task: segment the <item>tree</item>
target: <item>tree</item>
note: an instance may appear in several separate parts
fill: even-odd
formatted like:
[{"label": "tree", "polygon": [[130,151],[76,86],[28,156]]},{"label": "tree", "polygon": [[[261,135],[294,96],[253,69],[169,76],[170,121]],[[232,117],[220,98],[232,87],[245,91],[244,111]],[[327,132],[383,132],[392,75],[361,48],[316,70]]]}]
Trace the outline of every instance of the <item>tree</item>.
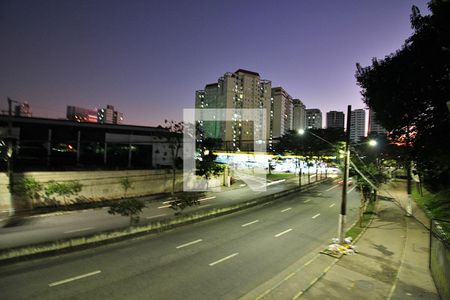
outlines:
[{"label": "tree", "polygon": [[44,190],[46,197],[50,197],[55,194],[59,196],[62,196],[65,204],[67,204],[66,197],[77,194],[82,190],[82,184],[77,181],[71,181],[58,183],[60,182],[51,181],[50,180]]},{"label": "tree", "polygon": [[19,197],[24,198],[30,201],[31,207],[32,209],[33,207],[33,200],[41,198],[39,193],[42,189],[42,185],[41,183],[36,181],[33,177],[29,176],[25,176],[25,177],[18,181],[15,188],[16,192],[17,193]]},{"label": "tree", "polygon": [[127,194],[128,188],[129,190],[132,186],[132,184],[128,177],[125,177],[120,180],[121,185],[124,190],[124,197],[125,199]]},{"label": "tree", "polygon": [[146,206],[144,202],[141,200],[133,198],[129,198],[131,199],[125,199],[112,204],[107,212],[114,215],[117,214],[124,216],[128,216],[130,219],[130,226],[139,221],[139,215]]},{"label": "tree", "polygon": [[450,142],[450,115],[445,102],[450,99],[450,21],[450,1],[435,0],[428,3],[432,14],[428,16],[422,16],[418,8],[413,5],[411,17],[411,24],[414,31],[413,35],[407,39],[401,49],[383,59],[373,59],[371,66],[363,67],[357,64],[356,78],[358,84],[362,89],[363,101],[376,112],[377,118],[386,129],[391,132],[390,136],[396,142],[407,146],[407,159],[416,161],[418,170],[423,176],[428,188],[435,191],[450,186],[450,153],[448,149]]},{"label": "tree", "polygon": [[199,154],[200,154],[199,158],[196,162],[196,175],[200,176],[204,178],[208,181],[211,177],[220,175],[224,170],[224,166],[221,164],[219,164],[215,161],[217,157],[214,152],[221,144],[221,139],[207,138],[200,142],[199,147]]},{"label": "tree", "polygon": [[165,120],[166,128],[168,129],[169,133],[167,138],[169,143],[169,147],[172,161],[172,187],[171,194],[173,197],[175,193],[176,177],[176,171],[180,164],[179,160],[179,156],[183,141],[183,135],[182,137],[183,132],[184,124],[183,122],[178,122]]},{"label": "tree", "polygon": [[[291,154],[304,156],[309,170],[309,167],[313,165],[313,161],[321,159],[325,156],[336,156],[341,142],[345,140],[345,136],[343,130],[339,129],[332,128],[328,129],[310,129],[301,135],[295,131],[288,131],[275,146],[275,151],[279,154]],[[308,176],[308,183],[310,183],[310,176]]]}]

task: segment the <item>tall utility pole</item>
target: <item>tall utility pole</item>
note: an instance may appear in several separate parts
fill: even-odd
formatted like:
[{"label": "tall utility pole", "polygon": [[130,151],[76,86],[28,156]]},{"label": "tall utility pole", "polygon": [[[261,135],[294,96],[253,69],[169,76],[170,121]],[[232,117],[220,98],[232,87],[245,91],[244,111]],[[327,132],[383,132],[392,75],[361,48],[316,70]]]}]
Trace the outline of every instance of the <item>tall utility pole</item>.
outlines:
[{"label": "tall utility pole", "polygon": [[18,101],[13,100],[8,97],[8,127],[7,138],[8,142],[7,147],[8,145],[7,155],[8,159],[7,160],[7,174],[9,182],[10,205],[9,215],[12,216],[15,214],[14,199],[14,195],[13,191],[14,189],[13,166],[14,151],[13,146],[12,122],[12,102],[19,103]]},{"label": "tall utility pole", "polygon": [[349,172],[350,150],[350,138],[351,116],[351,105],[348,105],[347,114],[346,137],[345,153],[344,168],[342,191],[341,209],[339,217],[338,230],[338,237],[340,243],[344,242],[345,236],[346,211],[347,193],[347,185]]}]

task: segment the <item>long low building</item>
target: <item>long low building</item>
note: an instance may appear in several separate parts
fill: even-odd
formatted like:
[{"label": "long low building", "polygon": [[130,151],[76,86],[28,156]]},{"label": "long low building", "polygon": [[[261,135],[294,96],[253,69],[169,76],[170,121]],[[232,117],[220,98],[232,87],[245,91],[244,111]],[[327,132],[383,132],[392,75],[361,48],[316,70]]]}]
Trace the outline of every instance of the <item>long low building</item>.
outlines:
[{"label": "long low building", "polygon": [[[87,123],[82,123],[66,120],[25,117],[11,117],[3,115],[0,118],[0,138],[6,146],[10,131],[14,146],[14,152],[13,167],[15,171],[48,170],[82,170],[105,169],[141,169],[164,168],[170,167],[173,161],[168,140],[168,128],[156,127]],[[1,168],[5,170],[6,164],[3,159]]]}]

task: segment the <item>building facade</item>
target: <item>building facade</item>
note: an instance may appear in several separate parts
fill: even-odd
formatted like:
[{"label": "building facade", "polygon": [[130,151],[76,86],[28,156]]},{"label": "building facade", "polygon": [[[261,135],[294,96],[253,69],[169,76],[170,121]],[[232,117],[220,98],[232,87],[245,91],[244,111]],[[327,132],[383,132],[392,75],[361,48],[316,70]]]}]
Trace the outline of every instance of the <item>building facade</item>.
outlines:
[{"label": "building facade", "polygon": [[[196,91],[196,108],[240,109],[264,109],[266,113],[266,141],[261,141],[267,145],[270,149],[272,145],[273,129],[270,125],[273,118],[271,111],[272,100],[271,97],[271,81],[262,79],[258,73],[246,70],[240,69],[233,73],[226,73],[218,79],[218,82],[206,85],[204,89]],[[255,121],[245,120],[237,116],[226,116],[231,121],[200,121],[199,124],[203,135],[200,139],[208,137],[222,139],[224,150],[239,151],[251,151],[254,143],[254,124],[260,123],[264,120]]]},{"label": "building facade", "polygon": [[314,109],[306,109],[306,127],[309,129],[321,129],[322,127],[322,114],[320,110],[318,109],[312,108]]},{"label": "building facade", "polygon": [[343,112],[339,111],[331,111],[326,113],[326,128],[339,128],[344,129],[344,122],[345,116]]},{"label": "building facade", "polygon": [[84,122],[97,123],[97,110],[73,106],[67,106],[67,109],[66,116],[68,120],[79,122]]},{"label": "building facade", "polygon": [[296,131],[306,129],[306,107],[300,99],[293,99],[293,124],[292,129]]},{"label": "building facade", "polygon": [[271,109],[272,114],[273,112],[272,125],[272,134],[274,138],[278,138],[282,136],[292,129],[293,125],[293,108],[292,97],[281,87],[272,88],[272,99],[273,103]]},{"label": "building facade", "polygon": [[105,124],[123,124],[124,117],[122,112],[119,112],[114,110],[114,106],[108,104],[106,108],[102,108],[97,110],[97,117],[98,123]]},{"label": "building facade", "polygon": [[14,113],[15,116],[24,117],[32,117],[32,111],[31,107],[28,102],[24,102],[17,105],[15,106]]},{"label": "building facade", "polygon": [[386,135],[387,133],[386,129],[382,127],[378,121],[377,121],[375,112],[374,111],[370,109],[369,112],[368,130],[368,134],[371,135],[375,134],[378,135]]},{"label": "building facade", "polygon": [[365,111],[366,110],[362,109],[351,110],[351,119],[350,138],[351,142],[356,143],[360,141],[361,139],[365,137]]}]

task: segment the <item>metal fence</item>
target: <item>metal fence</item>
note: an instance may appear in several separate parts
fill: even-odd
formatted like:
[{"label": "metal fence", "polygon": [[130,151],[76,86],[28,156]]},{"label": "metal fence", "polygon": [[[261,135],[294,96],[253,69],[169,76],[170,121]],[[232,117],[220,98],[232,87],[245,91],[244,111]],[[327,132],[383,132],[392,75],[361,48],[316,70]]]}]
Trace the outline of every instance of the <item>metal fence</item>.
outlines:
[{"label": "metal fence", "polygon": [[450,227],[450,222],[441,220],[431,220],[430,241],[430,268],[432,276],[441,299],[450,300],[450,238],[448,234]]}]

